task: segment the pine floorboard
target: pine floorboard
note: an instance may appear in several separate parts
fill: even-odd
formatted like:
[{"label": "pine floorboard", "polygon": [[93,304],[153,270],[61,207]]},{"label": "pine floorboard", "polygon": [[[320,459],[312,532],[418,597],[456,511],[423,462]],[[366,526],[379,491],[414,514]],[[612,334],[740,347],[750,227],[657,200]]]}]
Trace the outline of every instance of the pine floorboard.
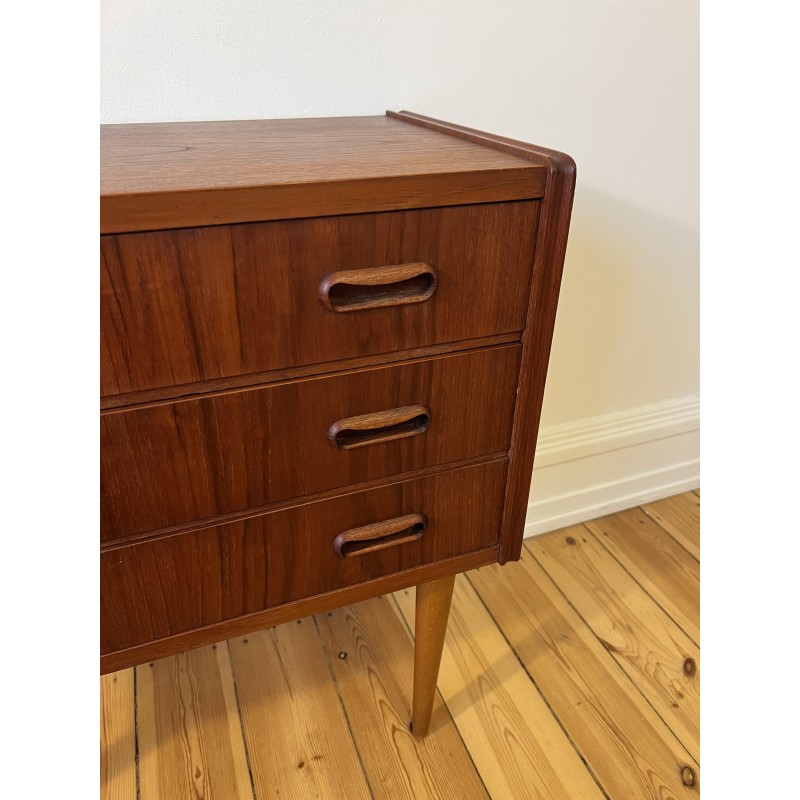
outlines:
[{"label": "pine floorboard", "polygon": [[678,737],[695,760],[699,760],[699,649],[625,570],[581,525],[561,531],[559,536],[538,537],[526,543],[527,549],[553,581],[581,618],[666,724]]},{"label": "pine floorboard", "polygon": [[643,505],[642,510],[652,518],[690,553],[699,561],[700,557],[700,539],[699,535],[700,525],[700,496],[690,492]]},{"label": "pine floorboard", "polygon": [[137,794],[134,687],[134,668],[129,668],[112,674],[101,676],[100,682],[101,692],[101,795],[108,800],[135,800]]},{"label": "pine floorboard", "polygon": [[392,798],[440,797],[455,800],[466,797],[487,798],[481,781],[440,697],[435,698],[431,729],[425,739],[414,738],[409,729],[413,660],[413,642],[389,597],[382,596],[317,616],[317,621],[325,650],[350,721],[353,738],[360,753],[374,796]]},{"label": "pine floorboard", "polygon": [[699,646],[699,608],[700,564],[670,534],[638,507],[585,523],[585,526],[695,643]]},{"label": "pine floorboard", "polygon": [[277,797],[295,800],[318,797],[338,797],[362,800],[371,797],[366,781],[335,686],[331,680],[327,661],[313,620],[303,620],[229,640],[234,675],[256,797]]},{"label": "pine floorboard", "polygon": [[105,800],[212,800],[216,798],[387,798],[606,800],[689,798],[699,795],[699,489],[526,540],[520,562],[478,569],[457,578],[429,736],[418,741],[409,732],[413,653],[414,588],[101,677],[101,797]]}]

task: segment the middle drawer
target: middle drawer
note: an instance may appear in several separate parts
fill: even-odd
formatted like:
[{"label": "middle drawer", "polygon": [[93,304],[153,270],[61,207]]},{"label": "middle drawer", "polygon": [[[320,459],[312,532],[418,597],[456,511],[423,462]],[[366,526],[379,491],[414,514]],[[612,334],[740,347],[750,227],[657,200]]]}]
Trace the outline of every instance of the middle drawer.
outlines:
[{"label": "middle drawer", "polygon": [[419,469],[506,450],[509,446],[521,346],[517,344],[414,362],[109,412],[101,416],[101,540],[109,541]]}]

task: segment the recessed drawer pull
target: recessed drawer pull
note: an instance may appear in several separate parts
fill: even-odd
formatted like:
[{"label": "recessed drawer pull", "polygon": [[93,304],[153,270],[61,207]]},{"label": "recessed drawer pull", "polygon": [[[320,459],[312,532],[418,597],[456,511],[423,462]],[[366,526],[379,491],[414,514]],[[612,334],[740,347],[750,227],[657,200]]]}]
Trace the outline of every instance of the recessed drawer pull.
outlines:
[{"label": "recessed drawer pull", "polygon": [[356,270],[341,271],[330,274],[322,281],[319,291],[320,300],[327,309],[334,312],[347,312],[426,301],[433,293],[437,284],[437,273],[431,265],[421,262],[408,263]]},{"label": "recessed drawer pull", "polygon": [[425,532],[427,525],[427,518],[422,514],[416,513],[342,532],[335,539],[333,545],[334,552],[339,556],[345,558],[363,554],[417,540],[421,538]]},{"label": "recessed drawer pull", "polygon": [[328,441],[336,450],[348,450],[372,444],[387,442],[424,433],[430,425],[430,411],[425,405],[414,405],[347,418],[335,422],[330,426],[327,436]]}]

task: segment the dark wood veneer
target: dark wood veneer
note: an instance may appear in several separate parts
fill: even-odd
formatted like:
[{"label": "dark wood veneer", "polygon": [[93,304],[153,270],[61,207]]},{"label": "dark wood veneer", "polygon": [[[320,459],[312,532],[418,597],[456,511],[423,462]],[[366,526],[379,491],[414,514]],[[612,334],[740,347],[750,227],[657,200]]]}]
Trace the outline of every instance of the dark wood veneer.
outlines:
[{"label": "dark wood veneer", "polygon": [[449,353],[475,351],[483,348],[521,341],[521,331],[485,337],[368,356],[344,359],[333,362],[234,376],[228,378],[211,380],[101,397],[101,413],[137,406],[223,392],[229,390],[279,383],[300,378],[317,377],[327,374],[343,374],[359,369],[402,362],[407,363]]},{"label": "dark wood veneer", "polygon": [[410,126],[389,117],[348,117],[337,118],[108,125],[101,126],[101,233],[111,233],[305,217],[536,198],[543,194],[545,170],[529,161]]},{"label": "dark wood veneer", "polygon": [[419,584],[497,562],[497,544],[483,549],[377,578],[340,589],[209,625],[113,652],[101,653],[100,672],[104,674],[206,645],[250,632],[267,628]]},{"label": "dark wood veneer", "polygon": [[[343,359],[519,331],[524,328],[538,201],[522,202],[188,229],[101,237],[101,395],[110,395]],[[343,314],[328,310],[319,299],[320,284],[334,272],[417,262],[433,265],[437,275],[436,291],[423,302],[365,309]]]},{"label": "dark wood veneer", "polygon": [[575,188],[576,162],[565,153],[411,113],[388,111],[388,115],[423,127],[533,161],[547,170],[546,184],[537,234],[532,283],[523,341],[523,353],[517,397],[500,551],[500,563],[519,559],[546,379]]},{"label": "dark wood veneer", "polygon": [[[101,541],[107,541],[372,479],[505,450],[510,443],[513,398],[520,353],[519,344],[329,377],[304,380],[104,414],[101,418]],[[342,419],[421,404],[431,412],[425,433],[344,450],[332,448],[327,438],[331,425]]]},{"label": "dark wood veneer", "polygon": [[416,657],[414,733],[426,729],[453,573],[519,556],[575,183],[575,162],[562,153],[403,111],[385,117],[104,126],[102,135],[101,238],[101,426],[102,432],[101,671],[109,671],[414,584],[427,585],[416,608],[426,631]]},{"label": "dark wood veneer", "polygon": [[227,513],[151,531],[105,541],[101,541],[100,550],[104,552],[138,542],[177,535],[209,527],[243,521],[263,514],[296,507],[323,500],[350,495],[366,490],[386,485],[387,481],[397,482],[437,475],[451,470],[480,465],[492,461],[500,460],[507,461],[507,452],[499,451],[453,462],[399,473],[388,478],[382,477],[293,498],[248,508],[242,511]]},{"label": "dark wood veneer", "polygon": [[[276,606],[484,548],[497,543],[506,467],[504,460],[484,464],[255,517],[245,521],[144,542],[102,553],[101,557],[101,651],[107,653]],[[335,551],[336,538],[345,531],[411,514],[423,514],[428,522],[424,537],[351,558],[341,558]]]}]

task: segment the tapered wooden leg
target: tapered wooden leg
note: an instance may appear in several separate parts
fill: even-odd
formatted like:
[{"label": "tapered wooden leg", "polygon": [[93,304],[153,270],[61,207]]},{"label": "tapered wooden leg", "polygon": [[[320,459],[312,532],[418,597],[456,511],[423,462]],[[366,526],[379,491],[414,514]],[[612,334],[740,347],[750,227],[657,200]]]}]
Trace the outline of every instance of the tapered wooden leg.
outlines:
[{"label": "tapered wooden leg", "polygon": [[429,729],[433,702],[454,585],[455,575],[416,586],[414,678],[413,689],[412,731],[415,736],[425,736]]}]

